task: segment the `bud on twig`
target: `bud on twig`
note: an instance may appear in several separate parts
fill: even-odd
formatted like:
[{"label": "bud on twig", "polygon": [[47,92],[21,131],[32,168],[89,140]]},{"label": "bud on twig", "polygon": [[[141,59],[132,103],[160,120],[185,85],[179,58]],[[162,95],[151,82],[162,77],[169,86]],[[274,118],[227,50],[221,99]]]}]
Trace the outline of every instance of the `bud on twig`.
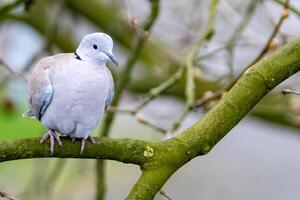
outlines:
[{"label": "bud on twig", "polygon": [[281,17],[285,19],[288,18],[289,14],[289,10],[285,8],[281,13]]},{"label": "bud on twig", "polygon": [[299,95],[300,95],[300,93],[287,88],[285,89],[283,89],[281,93],[284,95],[290,94]]},{"label": "bud on twig", "polygon": [[139,22],[138,18],[136,17],[131,17],[133,18],[129,21],[129,25],[134,28],[136,28],[138,26]]}]

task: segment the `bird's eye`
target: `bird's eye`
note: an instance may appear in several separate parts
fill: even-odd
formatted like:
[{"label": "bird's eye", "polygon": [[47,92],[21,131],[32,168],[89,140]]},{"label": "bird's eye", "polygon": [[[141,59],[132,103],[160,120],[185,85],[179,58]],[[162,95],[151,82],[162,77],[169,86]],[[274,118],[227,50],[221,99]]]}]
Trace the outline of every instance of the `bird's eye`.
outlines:
[{"label": "bird's eye", "polygon": [[94,49],[98,49],[98,47],[95,43],[93,46]]}]

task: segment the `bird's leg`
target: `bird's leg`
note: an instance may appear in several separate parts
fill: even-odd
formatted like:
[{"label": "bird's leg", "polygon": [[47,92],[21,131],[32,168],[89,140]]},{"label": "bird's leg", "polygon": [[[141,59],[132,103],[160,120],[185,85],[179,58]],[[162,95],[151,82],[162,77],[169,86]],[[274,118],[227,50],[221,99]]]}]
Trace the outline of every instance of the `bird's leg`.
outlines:
[{"label": "bird's leg", "polygon": [[53,130],[48,130],[48,132],[41,138],[40,143],[43,144],[49,137],[50,139],[50,153],[51,157],[54,151],[54,148],[55,138],[57,142],[60,147],[62,146],[62,143],[59,136],[57,135],[56,134]]},{"label": "bird's leg", "polygon": [[55,134],[55,131],[54,133],[54,137],[56,140],[59,146],[62,147],[62,143],[59,135]]}]

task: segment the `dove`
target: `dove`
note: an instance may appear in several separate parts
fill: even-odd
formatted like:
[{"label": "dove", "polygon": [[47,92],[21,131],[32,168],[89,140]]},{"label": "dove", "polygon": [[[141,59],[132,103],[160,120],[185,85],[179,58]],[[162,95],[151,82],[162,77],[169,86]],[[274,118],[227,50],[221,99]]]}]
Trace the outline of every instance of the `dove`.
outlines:
[{"label": "dove", "polygon": [[63,146],[59,135],[64,135],[69,136],[72,140],[81,139],[81,144],[80,153],[82,154],[85,146],[85,142],[88,138],[92,143],[96,143],[94,139],[90,134],[95,129],[112,100],[114,93],[114,82],[110,71],[106,66],[106,61],[111,61],[118,66],[113,53],[113,41],[111,37],[104,33],[92,33],[84,37],[74,53],[64,53],[42,58],[35,66],[31,73],[28,83],[28,98],[29,110],[23,115],[35,118],[41,122],[47,130],[46,134],[41,138],[40,143],[42,144],[48,139],[50,139],[50,154],[53,155],[55,139],[59,146]]}]

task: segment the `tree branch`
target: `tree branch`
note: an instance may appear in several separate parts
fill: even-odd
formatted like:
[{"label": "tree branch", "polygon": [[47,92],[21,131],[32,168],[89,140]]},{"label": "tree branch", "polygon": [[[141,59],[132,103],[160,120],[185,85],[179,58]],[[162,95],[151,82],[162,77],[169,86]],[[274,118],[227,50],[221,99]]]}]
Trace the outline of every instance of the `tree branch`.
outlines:
[{"label": "tree branch", "polygon": [[173,171],[169,168],[157,168],[159,169],[151,170],[145,170],[143,171],[141,176],[131,191],[126,199],[127,200],[132,200],[143,199],[143,200],[150,199],[148,200],[153,199],[157,193],[162,187],[167,179],[172,175]]},{"label": "tree branch", "polygon": [[[139,140],[129,139],[123,139],[97,138],[97,144],[92,144],[88,143],[82,156],[80,153],[80,144],[73,144],[67,139],[63,138],[63,148],[56,147],[54,152],[53,157],[68,158],[79,158],[110,159],[126,163],[131,163],[140,165],[143,172],[141,177],[127,197],[127,199],[138,199],[149,200],[153,198],[172,174],[183,165],[197,156],[206,154],[253,108],[264,95],[281,82],[300,70],[300,39],[297,39],[282,47],[270,56],[261,62],[256,64],[247,70],[231,90],[200,120],[194,125],[176,137],[171,139],[156,143]],[[11,160],[33,158],[50,157],[48,145],[39,145],[39,139],[35,138],[10,141],[0,141],[0,162]]]},{"label": "tree branch", "polygon": [[68,139],[62,137],[63,147],[59,149],[56,145],[53,156],[50,156],[49,149],[49,143],[45,143],[45,145],[41,145],[39,142],[40,138],[35,138],[14,140],[4,141],[0,141],[0,162],[23,159],[32,158],[54,157],[65,158],[79,158],[102,159],[107,159],[114,160],[126,163],[131,163],[141,165],[141,166],[146,163],[148,159],[143,154],[147,146],[153,146],[153,144],[145,141],[129,139],[112,139],[103,137],[101,138],[96,138],[96,144],[87,143],[84,153],[80,156],[80,144],[73,143]]}]

